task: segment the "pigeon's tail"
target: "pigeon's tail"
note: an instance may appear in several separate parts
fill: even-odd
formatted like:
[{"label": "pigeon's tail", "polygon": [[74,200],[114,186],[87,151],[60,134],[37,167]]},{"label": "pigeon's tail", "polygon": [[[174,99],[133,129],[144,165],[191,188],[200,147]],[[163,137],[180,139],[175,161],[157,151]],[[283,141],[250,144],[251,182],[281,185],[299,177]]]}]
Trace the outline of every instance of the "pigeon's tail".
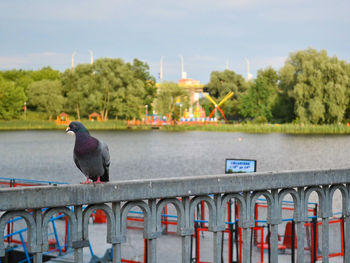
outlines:
[{"label": "pigeon's tail", "polygon": [[103,182],[108,182],[109,180],[109,169],[105,169],[105,173],[100,177],[100,181]]}]

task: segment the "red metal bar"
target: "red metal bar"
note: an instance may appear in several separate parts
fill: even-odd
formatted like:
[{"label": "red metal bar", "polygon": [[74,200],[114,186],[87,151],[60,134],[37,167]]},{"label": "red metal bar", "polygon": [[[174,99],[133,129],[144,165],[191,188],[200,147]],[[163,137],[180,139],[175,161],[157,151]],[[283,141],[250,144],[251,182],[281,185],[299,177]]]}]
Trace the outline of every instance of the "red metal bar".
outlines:
[{"label": "red metal bar", "polygon": [[239,263],[243,262],[242,261],[242,228],[239,227],[238,230],[239,236],[238,240],[239,248],[239,260],[238,258]]},{"label": "red metal bar", "polygon": [[[231,235],[232,235],[231,231],[228,230],[228,236],[229,234],[228,241],[228,249],[229,247],[228,252],[228,256],[229,262],[232,262],[232,258],[233,256],[231,252],[232,252],[230,248],[231,248]],[[226,233],[226,230],[225,231]]]},{"label": "red metal bar", "polygon": [[[260,261],[261,259],[260,263],[264,263],[264,252],[263,245],[260,250]],[[261,228],[261,240],[263,243],[264,234],[264,230],[265,229]]]},{"label": "red metal bar", "polygon": [[196,231],[195,235],[196,233],[196,263],[199,263],[200,261],[200,232],[201,228],[197,228]]},{"label": "red metal bar", "polygon": [[[167,216],[162,216],[163,221],[162,219],[161,224],[163,225],[164,223],[165,227],[165,232],[168,233],[168,226],[167,222],[168,220]],[[168,213],[167,204],[165,205],[163,210],[165,215],[169,214]]]},{"label": "red metal bar", "polygon": [[224,113],[220,107],[219,106],[217,107],[220,112],[225,120],[226,122],[227,120]]},{"label": "red metal bar", "polygon": [[209,118],[211,118],[214,113],[215,113],[216,109],[216,107],[215,107],[208,117]]}]

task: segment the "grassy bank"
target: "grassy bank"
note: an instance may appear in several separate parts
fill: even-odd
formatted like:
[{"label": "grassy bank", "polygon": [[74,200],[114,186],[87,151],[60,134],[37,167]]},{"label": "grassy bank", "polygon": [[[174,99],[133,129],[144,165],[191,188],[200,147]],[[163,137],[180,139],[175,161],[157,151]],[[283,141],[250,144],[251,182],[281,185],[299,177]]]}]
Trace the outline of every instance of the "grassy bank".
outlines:
[{"label": "grassy bank", "polygon": [[165,127],[161,128],[164,130],[175,131],[214,131],[231,132],[254,133],[274,133],[297,134],[350,134],[350,127],[342,124],[338,125],[308,125],[286,124],[223,124],[219,125],[197,125],[199,126],[191,125],[181,125]]},{"label": "grassy bank", "polygon": [[[316,125],[282,124],[219,124],[217,125],[210,124],[206,125],[184,125],[164,126],[160,127],[162,131],[208,131],[231,132],[254,133],[275,133],[298,134],[350,134],[350,127],[344,124],[334,125]],[[13,120],[11,121],[0,121],[0,130],[6,131],[17,130],[63,130],[67,127],[64,125],[58,125],[53,121],[27,120]],[[104,122],[93,122],[86,120],[81,120],[89,130],[151,130],[152,126],[144,126],[146,125],[128,127],[126,121],[118,121],[112,120]]]},{"label": "grassy bank", "polygon": [[[0,130],[5,130],[9,131],[14,130],[62,130],[66,129],[67,125],[57,125],[55,121],[51,121],[45,120],[47,121],[37,120],[12,120],[10,121],[0,121]],[[85,126],[90,130],[125,130],[128,128],[126,122],[122,121],[117,121],[97,122],[93,122],[86,120],[82,120]]]}]

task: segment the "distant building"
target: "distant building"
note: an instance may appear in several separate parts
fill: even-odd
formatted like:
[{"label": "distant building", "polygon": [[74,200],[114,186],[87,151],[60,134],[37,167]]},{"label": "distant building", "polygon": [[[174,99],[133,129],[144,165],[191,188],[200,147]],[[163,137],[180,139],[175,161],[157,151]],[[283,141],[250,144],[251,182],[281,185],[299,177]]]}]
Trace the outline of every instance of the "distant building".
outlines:
[{"label": "distant building", "polygon": [[[179,86],[180,86],[188,90],[190,94],[190,107],[189,111],[191,115],[193,113],[193,109],[192,107],[195,103],[199,101],[200,97],[200,95],[203,91],[204,85],[200,84],[200,81],[189,78],[183,78],[178,81]],[[183,77],[187,77],[186,74],[182,74]]]}]

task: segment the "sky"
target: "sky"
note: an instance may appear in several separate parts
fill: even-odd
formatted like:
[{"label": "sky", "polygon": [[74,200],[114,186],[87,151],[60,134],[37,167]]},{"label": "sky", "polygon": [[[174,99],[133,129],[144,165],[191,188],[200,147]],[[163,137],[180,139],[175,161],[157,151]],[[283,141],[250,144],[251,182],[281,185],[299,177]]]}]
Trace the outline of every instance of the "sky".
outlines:
[{"label": "sky", "polygon": [[96,59],[105,57],[120,58],[130,63],[135,57],[149,64],[151,74],[158,79],[161,57],[163,57],[163,81],[176,81],[181,78],[181,55],[184,59],[184,70],[189,78],[198,79],[204,84],[208,83],[211,71],[222,71],[228,68],[246,77],[247,73],[246,58],[250,62],[250,73],[256,78],[257,71],[270,66],[278,70],[283,66],[290,53],[311,48],[327,50],[328,54],[350,62],[350,0],[344,0],[218,0],[101,0],[97,1],[87,0],[1,0],[0,5],[0,70],[17,69],[37,69],[47,66],[63,71],[71,66],[72,53],[77,52],[74,57],[75,63],[90,63],[90,50]]}]

